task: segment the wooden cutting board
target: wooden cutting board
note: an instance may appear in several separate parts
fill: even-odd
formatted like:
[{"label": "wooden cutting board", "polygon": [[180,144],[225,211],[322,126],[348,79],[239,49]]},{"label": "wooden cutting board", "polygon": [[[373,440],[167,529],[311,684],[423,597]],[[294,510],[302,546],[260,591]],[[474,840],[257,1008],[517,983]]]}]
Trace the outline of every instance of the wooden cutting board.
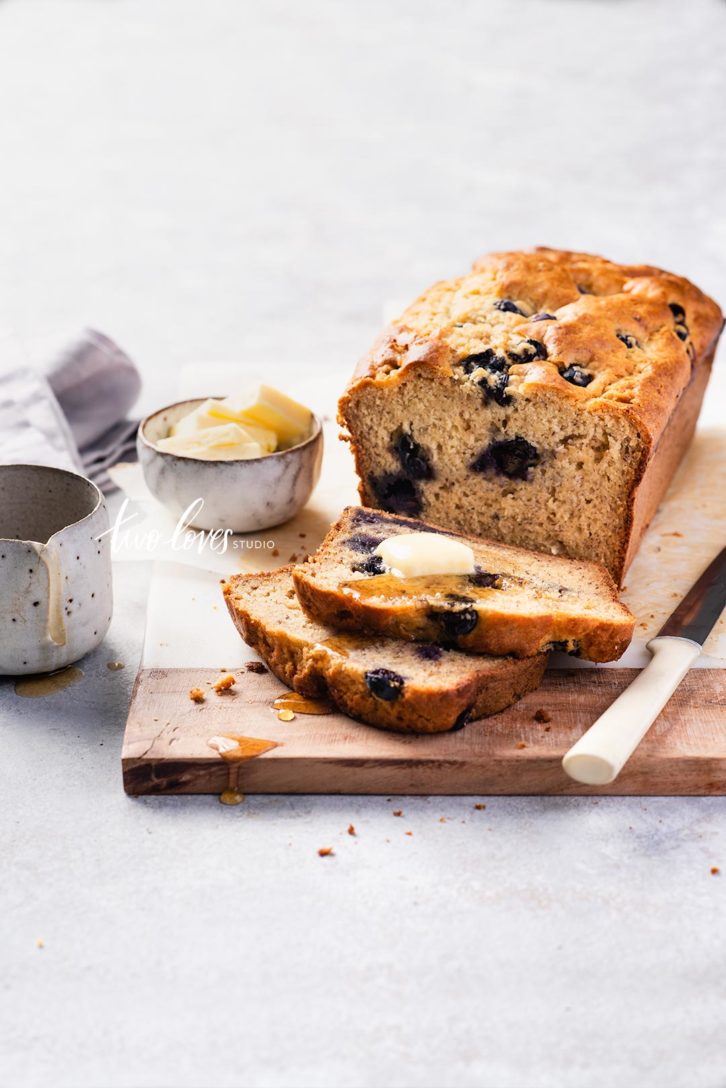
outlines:
[{"label": "wooden cutting board", "polygon": [[[393,735],[355,722],[340,714],[296,716],[291,722],[279,722],[271,703],[286,688],[272,676],[238,670],[233,694],[209,694],[202,704],[193,704],[188,690],[218,678],[218,670],[151,668],[140,671],[132,702],[123,749],[123,783],[128,794],[220,793],[230,788],[252,793],[321,793],[411,795],[485,794],[720,794],[726,790],[726,670],[693,669],[616,782],[611,787],[585,787],[570,781],[559,765],[565,751],[638,673],[630,669],[549,670],[542,687],[508,710],[453,733],[430,737]],[[279,746],[245,762],[227,763],[208,743],[219,735],[240,735],[276,742]]]},{"label": "wooden cutting board", "polygon": [[[159,561],[152,580],[143,658],[130,709],[122,754],[124,786],[129,794],[220,793],[231,786],[245,792],[278,793],[439,794],[712,794],[726,791],[726,624],[721,620],[706,644],[707,652],[689,674],[615,784],[609,787],[586,787],[573,783],[560,768],[562,755],[635,676],[649,658],[645,645],[726,539],[726,514],[721,497],[726,489],[726,434],[722,431],[703,431],[696,439],[648,533],[628,577],[624,598],[637,617],[635,642],[616,667],[587,667],[555,654],[542,687],[505,712],[451,734],[429,737],[399,736],[357,723],[342,715],[297,716],[290,722],[279,721],[271,704],[286,688],[270,674],[260,675],[245,668],[255,655],[242,642],[225,612],[219,578],[240,570],[270,569],[314,549],[343,506],[358,499],[349,452],[337,439],[333,407],[342,382],[334,378],[317,385],[316,411],[327,417],[323,477],[308,507],[287,525],[243,539],[244,547],[198,565]],[[275,742],[277,746],[245,762],[227,762],[208,742],[224,733]],[[235,386],[228,371],[206,368],[199,384],[187,379],[180,394],[190,396]],[[231,694],[211,694],[198,706],[189,699],[189,690],[215,681],[224,665],[238,677]],[[279,380],[293,396],[305,399],[305,389]],[[545,723],[534,718],[538,709],[551,719]]]}]

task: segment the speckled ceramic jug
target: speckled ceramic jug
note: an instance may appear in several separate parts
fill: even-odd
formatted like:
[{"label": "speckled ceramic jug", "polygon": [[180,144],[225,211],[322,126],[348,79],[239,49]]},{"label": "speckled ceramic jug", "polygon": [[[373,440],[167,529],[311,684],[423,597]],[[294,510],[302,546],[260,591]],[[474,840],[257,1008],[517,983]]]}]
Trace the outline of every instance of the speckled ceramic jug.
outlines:
[{"label": "speckled ceramic jug", "polygon": [[0,465],[0,674],[11,675],[51,671],[72,663],[100,644],[108,628],[112,611],[112,591],[110,545],[108,514],[102,493],[92,482],[69,471],[44,466],[22,465]]}]

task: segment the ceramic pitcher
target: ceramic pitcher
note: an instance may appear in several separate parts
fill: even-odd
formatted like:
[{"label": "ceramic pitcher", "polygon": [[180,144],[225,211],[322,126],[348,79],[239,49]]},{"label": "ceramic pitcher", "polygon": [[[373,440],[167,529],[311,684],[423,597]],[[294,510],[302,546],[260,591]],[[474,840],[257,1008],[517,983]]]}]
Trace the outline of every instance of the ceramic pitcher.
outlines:
[{"label": "ceramic pitcher", "polygon": [[0,674],[11,675],[52,671],[76,661],[99,644],[108,630],[112,612],[112,586],[108,513],[102,493],[91,481],[70,471],[35,465],[0,465]]}]

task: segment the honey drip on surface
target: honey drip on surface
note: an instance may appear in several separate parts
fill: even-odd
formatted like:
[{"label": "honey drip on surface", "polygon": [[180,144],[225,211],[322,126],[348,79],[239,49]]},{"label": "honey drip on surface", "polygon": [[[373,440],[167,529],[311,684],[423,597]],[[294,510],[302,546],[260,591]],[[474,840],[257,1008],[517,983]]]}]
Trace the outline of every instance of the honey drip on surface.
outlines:
[{"label": "honey drip on surface", "polygon": [[245,795],[240,789],[240,777],[241,763],[252,759],[278,746],[278,742],[232,734],[221,734],[209,738],[207,742],[208,746],[218,753],[228,764],[228,782],[227,786],[220,795],[220,803],[227,805],[237,805],[244,801]]},{"label": "honey drip on surface", "polygon": [[108,661],[106,664],[107,669],[111,671],[118,671],[124,669],[125,666],[123,662],[119,661]]},{"label": "honey drip on surface", "polygon": [[477,585],[470,575],[422,575],[402,578],[392,574],[382,574],[343,583],[340,587],[343,593],[357,600],[365,600],[375,597],[390,599],[401,598],[406,599],[417,598],[446,597],[453,594],[466,597],[473,600],[488,599],[498,590],[493,586],[485,586]]},{"label": "honey drip on surface", "polygon": [[75,666],[69,666],[59,671],[44,675],[32,675],[17,679],[15,683],[15,693],[21,697],[36,698],[50,696],[82,680],[83,672]]},{"label": "honey drip on surface", "polygon": [[230,805],[237,805],[241,803],[245,800],[245,795],[236,788],[228,788],[221,793],[219,799],[221,804]]},{"label": "honey drip on surface", "polygon": [[274,700],[273,707],[279,711],[289,710],[295,713],[311,715],[325,715],[333,712],[333,706],[326,700],[309,698],[296,692],[286,692]]}]

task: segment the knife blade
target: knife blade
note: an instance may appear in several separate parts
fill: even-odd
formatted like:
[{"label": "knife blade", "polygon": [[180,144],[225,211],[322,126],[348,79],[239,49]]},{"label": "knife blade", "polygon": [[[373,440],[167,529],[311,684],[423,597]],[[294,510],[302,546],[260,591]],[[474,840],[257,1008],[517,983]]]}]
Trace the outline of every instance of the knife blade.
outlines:
[{"label": "knife blade", "polygon": [[562,759],[563,770],[574,780],[589,785],[608,785],[614,780],[699,655],[703,645],[726,605],[726,547],[711,562],[681,601],[655,637],[646,644],[653,658],[632,683],[569,750]]},{"label": "knife blade", "polygon": [[673,637],[688,638],[702,646],[726,606],[726,546],[713,560],[689,590],[660,630],[657,637]]}]

